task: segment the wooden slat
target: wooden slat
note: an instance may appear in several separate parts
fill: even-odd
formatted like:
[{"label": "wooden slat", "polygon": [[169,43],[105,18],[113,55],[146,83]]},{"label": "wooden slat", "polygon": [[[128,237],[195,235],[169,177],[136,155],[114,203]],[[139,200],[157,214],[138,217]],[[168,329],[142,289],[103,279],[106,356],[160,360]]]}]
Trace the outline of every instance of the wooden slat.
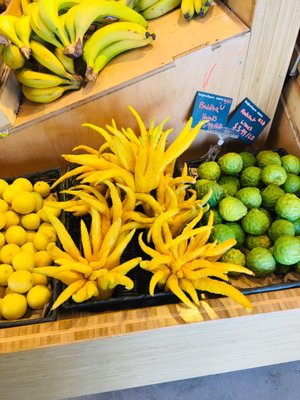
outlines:
[{"label": "wooden slat", "polygon": [[239,17],[246,25],[251,26],[254,12],[255,4],[256,0],[242,0],[244,1],[236,0],[224,0],[224,2],[235,14],[239,16]]}]

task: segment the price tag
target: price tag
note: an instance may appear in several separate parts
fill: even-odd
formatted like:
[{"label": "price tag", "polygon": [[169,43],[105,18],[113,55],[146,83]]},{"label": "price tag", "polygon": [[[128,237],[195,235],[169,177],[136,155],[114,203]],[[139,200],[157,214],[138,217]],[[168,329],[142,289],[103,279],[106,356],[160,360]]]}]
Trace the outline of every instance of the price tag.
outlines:
[{"label": "price tag", "polygon": [[193,110],[192,114],[193,120],[193,128],[200,120],[209,120],[209,122],[202,127],[201,130],[212,131],[222,131],[226,125],[232,102],[232,98],[222,96],[204,92],[197,91]]},{"label": "price tag", "polygon": [[258,137],[269,122],[270,118],[265,114],[253,103],[247,98],[240,104],[240,105],[228,122],[227,126],[230,130],[235,132],[239,134],[239,139],[247,143],[253,143],[257,137]]}]

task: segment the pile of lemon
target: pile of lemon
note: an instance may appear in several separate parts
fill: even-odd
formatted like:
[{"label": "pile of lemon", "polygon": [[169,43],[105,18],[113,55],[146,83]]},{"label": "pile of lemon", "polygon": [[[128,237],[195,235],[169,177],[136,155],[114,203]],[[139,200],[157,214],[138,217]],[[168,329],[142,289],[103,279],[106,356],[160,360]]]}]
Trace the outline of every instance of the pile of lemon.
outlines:
[{"label": "pile of lemon", "polygon": [[18,177],[10,184],[5,180],[0,178],[0,317],[10,321],[22,318],[28,310],[42,310],[52,296],[51,287],[46,277],[32,272],[32,268],[51,265],[52,260],[47,251],[48,244],[57,240],[56,232],[45,215],[45,208],[59,217],[60,210],[47,206],[47,201],[56,200],[55,194],[51,193],[50,186],[46,181],[39,180],[34,183],[24,177]]}]

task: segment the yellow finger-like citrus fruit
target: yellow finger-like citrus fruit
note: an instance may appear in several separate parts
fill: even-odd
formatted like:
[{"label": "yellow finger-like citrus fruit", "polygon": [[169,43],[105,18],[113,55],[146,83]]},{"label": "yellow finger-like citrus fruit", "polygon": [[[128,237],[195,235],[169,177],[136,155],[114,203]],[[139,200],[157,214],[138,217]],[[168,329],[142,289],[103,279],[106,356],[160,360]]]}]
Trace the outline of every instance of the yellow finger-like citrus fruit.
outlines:
[{"label": "yellow finger-like citrus fruit", "polygon": [[17,293],[10,293],[12,294],[8,294],[2,299],[1,306],[1,313],[4,319],[11,320],[15,320],[23,317],[25,314],[27,310],[27,303],[26,298],[24,295]]},{"label": "yellow finger-like citrus fruit", "polygon": [[52,292],[51,291],[47,286],[42,285],[39,285],[32,287],[27,294],[27,301],[29,306],[33,309],[43,309],[43,308],[49,301],[51,297]]},{"label": "yellow finger-like citrus fruit", "polygon": [[12,290],[14,292],[21,293],[26,293],[32,288],[33,284],[33,282],[32,273],[26,270],[20,270],[13,272],[8,278],[8,288]]}]

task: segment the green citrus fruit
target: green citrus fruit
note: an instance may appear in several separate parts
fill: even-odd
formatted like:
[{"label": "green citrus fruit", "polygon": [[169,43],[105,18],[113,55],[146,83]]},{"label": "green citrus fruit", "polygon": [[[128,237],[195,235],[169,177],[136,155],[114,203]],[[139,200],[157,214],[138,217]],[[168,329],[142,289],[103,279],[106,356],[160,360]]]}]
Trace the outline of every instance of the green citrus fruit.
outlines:
[{"label": "green citrus fruit", "polygon": [[281,160],[279,154],[271,150],[261,150],[256,156],[257,161],[260,168],[264,168],[265,166],[272,165],[276,165],[280,166],[281,164]]},{"label": "green citrus fruit", "polygon": [[219,158],[218,162],[223,173],[227,175],[236,175],[242,170],[243,166],[243,161],[241,156],[237,153],[233,152],[230,152],[225,154]]},{"label": "green citrus fruit", "polygon": [[293,222],[294,229],[295,233],[295,235],[300,235],[300,218],[299,218]]},{"label": "green citrus fruit", "polygon": [[246,215],[247,211],[246,207],[240,200],[236,198],[231,196],[227,196],[220,201],[219,206],[219,211],[222,217],[225,221],[234,222],[239,220]]},{"label": "green citrus fruit", "polygon": [[276,165],[268,165],[262,169],[261,178],[264,184],[266,185],[273,184],[279,186],[283,185],[285,182],[287,178],[287,174],[285,170],[282,166]]},{"label": "green citrus fruit", "polygon": [[225,253],[222,256],[220,261],[222,262],[234,264],[242,266],[245,266],[246,262],[245,256],[240,250],[233,248],[231,249],[230,249]]},{"label": "green citrus fruit", "polygon": [[217,162],[213,161],[208,161],[203,163],[198,167],[198,169],[197,170],[199,178],[201,178],[211,180],[218,180],[221,174],[221,170],[219,165]]},{"label": "green citrus fruit", "polygon": [[251,235],[263,235],[268,229],[270,225],[269,219],[268,218],[265,213],[260,210],[256,208],[252,208],[254,209],[249,210],[247,214],[244,217],[241,222],[243,230],[247,233]]},{"label": "green citrus fruit", "polygon": [[269,236],[267,235],[257,235],[259,236],[251,235],[247,235],[246,238],[245,243],[245,247],[250,250],[255,248],[258,247],[265,248],[269,248],[272,246],[272,242]]},{"label": "green citrus fruit", "polygon": [[285,182],[282,187],[283,187],[284,191],[288,193],[294,193],[298,194],[300,191],[300,177],[297,175],[291,173],[287,173],[287,178]]},{"label": "green citrus fruit", "polygon": [[290,221],[293,222],[300,218],[300,199],[294,194],[290,193],[286,193],[278,199],[275,205],[275,210],[277,215],[282,218]]},{"label": "green citrus fruit", "polygon": [[210,190],[212,190],[212,194],[208,202],[208,204],[212,207],[216,206],[219,202],[220,200],[223,196],[223,190],[221,186],[215,181],[209,181],[200,185],[196,182],[195,185],[195,189],[197,192],[197,198],[200,199],[204,197],[209,191]]},{"label": "green citrus fruit", "polygon": [[251,166],[246,168],[241,172],[240,177],[240,182],[242,187],[256,187],[260,186],[261,182],[261,172],[262,172],[261,168],[255,166]]},{"label": "green citrus fruit", "polygon": [[300,173],[300,161],[298,157],[290,154],[289,154],[281,157],[281,161],[282,165],[288,173],[291,173],[297,175]]},{"label": "green citrus fruit", "polygon": [[227,222],[226,225],[230,227],[233,231],[235,235],[235,238],[237,242],[236,247],[240,247],[244,245],[246,235],[245,234],[240,224],[236,222]]},{"label": "green citrus fruit", "polygon": [[219,244],[226,240],[230,239],[234,239],[235,237],[234,231],[229,227],[225,224],[216,224],[218,225],[214,225],[210,236],[210,241],[213,242],[216,240],[217,240],[218,244]]},{"label": "green citrus fruit", "polygon": [[295,234],[293,223],[285,219],[278,219],[273,222],[272,223],[268,232],[269,235],[273,242],[274,242],[280,237],[285,235],[294,236]]},{"label": "green citrus fruit", "polygon": [[224,221],[223,220],[218,210],[214,208],[211,208],[210,210],[204,213],[202,220],[203,225],[207,225],[210,213],[210,211],[212,211],[214,215],[213,223],[214,225],[219,224],[220,224]]},{"label": "green citrus fruit", "polygon": [[254,154],[246,151],[242,152],[240,154],[241,158],[242,156],[243,165],[243,169],[244,169],[250,166],[255,166],[257,163],[256,156],[255,158]]},{"label": "green citrus fruit", "polygon": [[268,209],[273,210],[278,199],[285,194],[284,190],[276,185],[272,184],[271,184],[260,190],[262,191],[261,192],[262,200],[262,206]]},{"label": "green citrus fruit", "polygon": [[253,271],[257,277],[262,277],[270,274],[275,271],[276,267],[276,263],[275,259],[270,251],[266,248],[256,247],[246,254],[246,267]]},{"label": "green citrus fruit", "polygon": [[286,265],[290,265],[298,263],[300,260],[300,241],[296,238],[292,236],[286,236],[288,235],[279,237],[276,241],[275,240],[273,254],[277,262]]},{"label": "green citrus fruit", "polygon": [[244,187],[237,192],[236,197],[239,198],[248,209],[257,208],[259,208],[262,202],[262,198],[259,189],[254,187]]}]

